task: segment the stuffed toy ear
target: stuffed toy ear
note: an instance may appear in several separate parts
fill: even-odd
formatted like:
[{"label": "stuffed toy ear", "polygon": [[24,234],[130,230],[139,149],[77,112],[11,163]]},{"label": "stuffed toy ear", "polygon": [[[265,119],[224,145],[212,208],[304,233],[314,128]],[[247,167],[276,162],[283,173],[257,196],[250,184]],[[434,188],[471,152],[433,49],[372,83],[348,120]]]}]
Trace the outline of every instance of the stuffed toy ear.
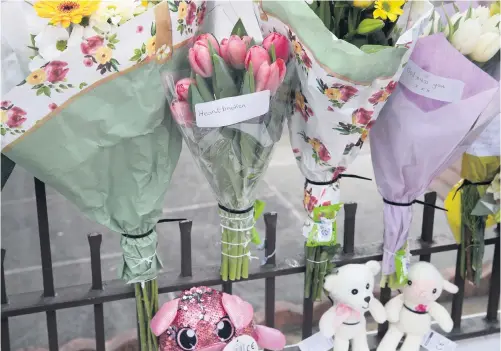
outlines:
[{"label": "stuffed toy ear", "polygon": [[458,288],[457,286],[453,284],[446,280],[444,280],[443,286],[443,290],[444,290],[450,293],[455,294],[457,293],[459,289]]},{"label": "stuffed toy ear", "polygon": [[324,289],[328,291],[329,293],[335,290],[336,284],[336,274],[329,274],[325,279],[324,285]]},{"label": "stuffed toy ear", "polygon": [[283,350],[286,344],[286,339],[284,335],[278,330],[273,328],[265,327],[267,326],[255,325],[255,331],[257,335],[257,342],[258,346],[262,349],[275,350]]},{"label": "stuffed toy ear", "polygon": [[369,268],[373,275],[376,276],[380,271],[381,267],[379,263],[380,262],[375,261],[371,260],[373,261],[368,261],[365,265]]},{"label": "stuffed toy ear", "polygon": [[237,296],[223,293],[222,299],[222,303],[224,308],[230,319],[233,323],[236,329],[240,329],[244,328],[250,324],[253,318],[253,309],[252,305]]},{"label": "stuffed toy ear", "polygon": [[161,335],[172,323],[177,315],[179,299],[174,299],[164,304],[151,320],[150,327],[153,333],[157,336]]}]

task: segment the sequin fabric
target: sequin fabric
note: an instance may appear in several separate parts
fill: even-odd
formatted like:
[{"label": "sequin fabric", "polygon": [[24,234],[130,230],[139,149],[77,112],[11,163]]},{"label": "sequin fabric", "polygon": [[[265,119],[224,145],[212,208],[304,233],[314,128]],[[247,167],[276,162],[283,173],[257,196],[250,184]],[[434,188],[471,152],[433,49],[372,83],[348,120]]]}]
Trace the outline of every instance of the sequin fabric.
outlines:
[{"label": "sequin fabric", "polygon": [[[198,287],[186,290],[179,296],[179,301],[177,314],[173,322],[165,332],[159,337],[159,351],[202,351],[209,348],[213,351],[217,350],[221,350],[236,337],[242,335],[249,335],[256,339],[253,322],[244,328],[236,330],[222,304],[222,293],[209,287]],[[224,338],[220,338],[221,330],[224,325]]]}]

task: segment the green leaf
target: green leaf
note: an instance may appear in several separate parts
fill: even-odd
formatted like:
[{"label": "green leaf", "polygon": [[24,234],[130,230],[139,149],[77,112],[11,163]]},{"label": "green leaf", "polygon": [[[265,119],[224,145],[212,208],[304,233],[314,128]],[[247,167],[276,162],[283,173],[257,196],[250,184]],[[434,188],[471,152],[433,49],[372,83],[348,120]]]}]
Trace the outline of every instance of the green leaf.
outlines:
[{"label": "green leaf", "polygon": [[38,96],[44,93],[44,87],[42,87],[38,89],[36,93],[37,97]]},{"label": "green leaf", "polygon": [[456,13],[460,12],[460,10],[456,3],[454,1],[453,3],[453,7]]},{"label": "green leaf", "polygon": [[112,39],[114,40],[109,40],[109,42],[113,43],[111,44],[116,44],[120,42],[120,40],[116,39]]},{"label": "green leaf", "polygon": [[30,34],[30,39],[32,46],[36,47],[34,46],[36,46],[35,37],[38,35]]},{"label": "green leaf", "polygon": [[273,43],[270,48],[269,52],[271,59],[272,63],[276,61],[276,51],[275,46]]},{"label": "green leaf", "polygon": [[44,86],[44,84],[38,84],[34,86],[33,85],[32,89],[38,89]]},{"label": "green leaf", "polygon": [[156,23],[154,22],[153,21],[150,29],[151,36],[155,36],[156,34]]},{"label": "green leaf", "polygon": [[108,43],[107,46],[111,49],[116,49],[116,48],[112,43]]},{"label": "green leaf", "polygon": [[68,84],[66,85],[70,88],[71,88],[75,87],[71,84]]},{"label": "green leaf", "polygon": [[68,89],[68,86],[67,86],[63,84],[59,84],[59,87],[64,89]]},{"label": "green leaf", "polygon": [[251,64],[250,62],[249,67],[244,76],[244,78],[242,86],[242,95],[253,93],[255,92],[255,82],[253,73],[252,62]]},{"label": "green leaf", "polygon": [[471,18],[473,14],[472,10],[471,1],[468,9],[468,10],[466,14],[465,19],[466,20]]},{"label": "green leaf", "polygon": [[6,133],[6,129],[2,127],[0,130],[0,133],[3,137]]},{"label": "green leaf", "polygon": [[177,27],[177,31],[181,32],[182,35],[182,33],[183,28],[182,24],[179,24]]},{"label": "green leaf", "polygon": [[112,42],[112,41],[116,39],[117,35],[116,33],[112,35],[108,38],[108,41]]},{"label": "green leaf", "polygon": [[214,100],[214,96],[204,78],[197,74],[196,73],[195,78],[196,84],[199,92],[205,102],[212,101]]},{"label": "green leaf", "polygon": [[16,86],[20,86],[26,84],[26,80],[23,80],[23,81],[16,85]]},{"label": "green leaf", "polygon": [[128,60],[131,61],[139,61],[141,57],[141,55],[137,55],[137,54],[133,56]]},{"label": "green leaf", "polygon": [[442,5],[442,9],[446,17],[448,27],[449,31],[447,38],[448,39],[452,38],[453,32],[453,26],[451,22],[451,20],[447,12]]},{"label": "green leaf", "polygon": [[217,55],[212,55],[214,68],[213,79],[215,81],[214,88],[214,93],[217,99],[236,96],[238,95],[238,90],[236,87],[229,69],[223,59]]},{"label": "green leaf", "polygon": [[146,53],[146,47],[144,43],[143,43],[141,47],[141,50],[140,55],[142,52],[142,54]]},{"label": "green leaf", "polygon": [[103,34],[105,33],[96,26],[93,26],[92,29],[97,33],[101,35],[105,35]]},{"label": "green leaf", "polygon": [[364,45],[359,48],[364,52],[370,54],[375,53],[377,52],[385,49],[389,47],[388,46],[378,45]]},{"label": "green leaf", "polygon": [[118,65],[116,66],[120,65],[118,61],[114,58],[113,57],[110,61],[113,65]]},{"label": "green leaf", "polygon": [[87,83],[83,82],[81,84],[80,82],[79,89],[82,89],[88,85]]},{"label": "green leaf", "polygon": [[385,25],[384,21],[378,19],[374,19],[368,18],[361,21],[356,31],[358,34],[365,35],[376,31],[382,29]]},{"label": "green leaf", "polygon": [[46,86],[41,89],[43,89],[43,93],[47,96],[50,97],[51,95],[51,91],[49,87]]},{"label": "green leaf", "polygon": [[194,117],[196,113],[195,108],[197,104],[203,103],[205,102],[198,89],[196,85],[192,84],[189,86],[188,99],[191,103],[191,107]]},{"label": "green leaf", "polygon": [[37,47],[31,46],[26,46],[29,48],[33,50],[38,51],[39,49]]},{"label": "green leaf", "polygon": [[242,37],[247,35],[247,32],[243,23],[240,18],[239,18],[232,30],[231,35],[236,35],[242,38]]},{"label": "green leaf", "polygon": [[63,93],[61,92],[63,91],[58,88],[56,88],[55,91],[59,93]]},{"label": "green leaf", "polygon": [[[142,53],[141,49],[134,49],[134,56],[141,56],[141,55],[143,52]],[[144,44],[143,45],[144,47]]]}]

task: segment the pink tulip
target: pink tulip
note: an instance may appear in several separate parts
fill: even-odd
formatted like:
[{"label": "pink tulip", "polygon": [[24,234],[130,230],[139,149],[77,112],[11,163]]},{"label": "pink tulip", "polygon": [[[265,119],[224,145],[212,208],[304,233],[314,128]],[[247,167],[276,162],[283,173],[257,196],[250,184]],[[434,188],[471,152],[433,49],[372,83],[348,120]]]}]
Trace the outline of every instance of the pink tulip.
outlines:
[{"label": "pink tulip", "polygon": [[242,38],[236,35],[232,35],[229,39],[223,39],[220,46],[221,55],[224,60],[233,67],[237,69],[243,69],[245,65],[245,59],[246,55],[247,47],[252,39],[251,37],[245,36]]},{"label": "pink tulip", "polygon": [[204,78],[211,77],[213,73],[213,67],[210,53],[208,48],[202,41],[197,41],[194,45],[189,51],[188,58],[191,68],[198,74]]},{"label": "pink tulip", "polygon": [[170,105],[170,109],[173,117],[176,122],[181,126],[191,127],[193,123],[193,115],[189,103],[185,101],[174,100]]},{"label": "pink tulip", "polygon": [[195,80],[189,78],[185,78],[180,80],[176,83],[176,93],[178,100],[183,101],[187,101],[188,99],[189,88],[191,84],[195,84]]},{"label": "pink tulip", "polygon": [[197,43],[206,47],[209,48],[208,42],[210,42],[215,51],[219,54],[220,54],[220,47],[217,40],[216,39],[212,34],[206,33],[198,36],[195,40],[195,44]]},{"label": "pink tulip", "polygon": [[272,32],[265,38],[262,44],[264,48],[270,52],[271,46],[274,45],[275,49],[276,58],[280,58],[287,62],[289,57],[290,51],[289,46],[289,42],[287,38],[281,34],[276,32]]},{"label": "pink tulip", "polygon": [[278,58],[275,62],[270,65],[266,62],[261,65],[255,79],[256,83],[256,92],[266,90],[270,90],[271,95],[273,96],[283,81],[286,73],[286,67],[285,63],[282,59]]},{"label": "pink tulip", "polygon": [[260,66],[264,63],[270,64],[270,58],[267,51],[263,47],[255,45],[248,50],[244,61],[246,70],[248,70],[251,63],[252,63],[252,67],[255,77],[259,70]]}]

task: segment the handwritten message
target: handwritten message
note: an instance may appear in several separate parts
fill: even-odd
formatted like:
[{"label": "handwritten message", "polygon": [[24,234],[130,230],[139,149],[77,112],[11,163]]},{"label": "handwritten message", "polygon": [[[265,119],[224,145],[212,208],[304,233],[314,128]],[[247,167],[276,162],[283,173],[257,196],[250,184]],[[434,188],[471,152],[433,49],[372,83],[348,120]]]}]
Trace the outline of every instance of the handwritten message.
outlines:
[{"label": "handwritten message", "polygon": [[268,113],[270,105],[270,90],[260,92],[222,99],[195,105],[196,122],[198,127],[219,127],[226,126],[242,122]]},{"label": "handwritten message", "polygon": [[436,100],[447,102],[453,102],[460,101],[463,93],[464,85],[463,81],[441,77],[430,73],[422,69],[413,62],[410,59],[405,66],[400,81],[401,84],[411,91],[419,95]]}]

